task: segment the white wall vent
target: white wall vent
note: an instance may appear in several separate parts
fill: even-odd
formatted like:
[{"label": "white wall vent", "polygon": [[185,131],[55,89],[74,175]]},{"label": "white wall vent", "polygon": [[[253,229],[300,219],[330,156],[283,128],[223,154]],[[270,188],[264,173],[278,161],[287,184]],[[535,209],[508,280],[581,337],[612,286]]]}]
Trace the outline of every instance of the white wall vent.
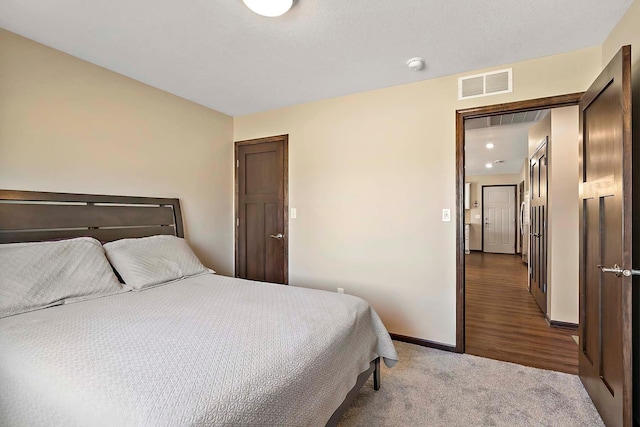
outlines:
[{"label": "white wall vent", "polygon": [[512,92],[513,91],[512,68],[480,74],[462,77],[458,78],[458,99],[460,100]]}]

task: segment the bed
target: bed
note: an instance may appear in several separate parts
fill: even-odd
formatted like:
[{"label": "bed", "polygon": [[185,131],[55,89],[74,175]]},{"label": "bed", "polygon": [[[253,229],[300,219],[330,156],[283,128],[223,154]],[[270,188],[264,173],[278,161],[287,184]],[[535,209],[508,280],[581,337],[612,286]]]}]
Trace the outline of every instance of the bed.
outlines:
[{"label": "bed", "polygon": [[[389,367],[398,359],[388,334],[374,310],[365,301],[352,296],[289,286],[253,282],[204,272],[178,280],[162,283],[137,291],[123,287],[122,292],[92,297],[0,318],[0,425],[335,425],[371,374],[378,389],[381,357]],[[171,199],[32,192],[0,190],[0,244],[91,237],[106,243],[124,239],[163,236],[184,237],[179,200]]]}]

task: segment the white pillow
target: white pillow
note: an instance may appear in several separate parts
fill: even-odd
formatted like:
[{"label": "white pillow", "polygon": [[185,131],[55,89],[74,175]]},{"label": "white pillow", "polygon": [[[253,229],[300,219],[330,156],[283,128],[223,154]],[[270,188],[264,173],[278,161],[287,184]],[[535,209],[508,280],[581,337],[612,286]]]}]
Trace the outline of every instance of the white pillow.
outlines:
[{"label": "white pillow", "polygon": [[159,235],[144,238],[124,239],[104,244],[107,257],[125,283],[137,290],[196,275],[214,272],[203,266],[184,239],[175,236]]},{"label": "white pillow", "polygon": [[114,294],[124,291],[107,260],[100,242],[92,238],[83,237],[74,239],[46,242],[0,244],[0,318],[64,303],[67,300]]}]

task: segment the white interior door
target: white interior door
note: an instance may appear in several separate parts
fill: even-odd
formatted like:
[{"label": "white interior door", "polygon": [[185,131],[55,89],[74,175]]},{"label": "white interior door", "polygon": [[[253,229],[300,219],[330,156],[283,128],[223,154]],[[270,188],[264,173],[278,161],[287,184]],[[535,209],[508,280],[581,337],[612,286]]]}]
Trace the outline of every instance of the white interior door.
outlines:
[{"label": "white interior door", "polygon": [[515,254],[516,244],[516,216],[515,212],[516,204],[516,188],[514,184],[507,186],[483,186],[483,251],[493,253]]}]

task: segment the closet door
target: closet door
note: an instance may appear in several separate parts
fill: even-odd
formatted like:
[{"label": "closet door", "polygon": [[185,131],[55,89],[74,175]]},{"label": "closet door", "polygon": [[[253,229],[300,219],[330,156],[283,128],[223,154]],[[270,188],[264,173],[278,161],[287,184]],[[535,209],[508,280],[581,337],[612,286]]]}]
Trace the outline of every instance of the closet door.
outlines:
[{"label": "closet door", "polygon": [[287,179],[287,136],[237,142],[236,144],[236,277],[267,282],[286,284],[288,280],[287,267],[288,232],[286,191]]}]

